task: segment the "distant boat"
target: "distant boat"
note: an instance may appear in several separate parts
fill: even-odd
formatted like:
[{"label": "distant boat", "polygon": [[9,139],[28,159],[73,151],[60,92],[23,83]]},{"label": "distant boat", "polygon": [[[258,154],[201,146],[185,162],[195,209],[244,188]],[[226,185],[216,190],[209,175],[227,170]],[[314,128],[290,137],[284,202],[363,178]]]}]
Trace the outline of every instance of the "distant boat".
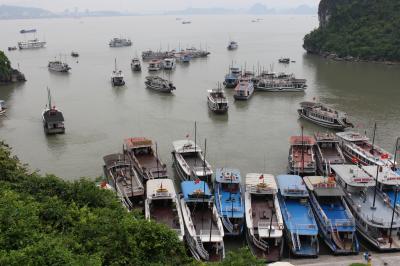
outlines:
[{"label": "distant boat", "polygon": [[132,71],[138,72],[141,71],[141,64],[139,58],[133,58],[131,61],[131,67]]},{"label": "distant boat", "polygon": [[279,63],[289,64],[290,62],[290,58],[281,58],[277,61],[279,61]]},{"label": "distant boat", "polygon": [[319,253],[318,228],[311,206],[310,201],[309,194],[302,178],[297,175],[280,175],[276,177],[279,190],[279,200],[283,218],[285,225],[286,236],[287,242],[291,252],[296,256],[307,257],[317,257]]},{"label": "distant boat", "polygon": [[216,207],[224,227],[225,233],[227,235],[233,235],[237,236],[242,234],[244,227],[245,220],[244,217],[244,204],[241,185],[241,177],[239,169],[218,168],[216,169],[215,184],[214,186],[215,190],[215,201]]},{"label": "distant boat", "polygon": [[56,60],[52,61],[49,61],[48,65],[48,69],[52,71],[59,72],[65,72],[63,73],[70,72],[68,71],[72,68],[65,62],[60,61],[62,60]]},{"label": "distant boat", "polygon": [[115,68],[112,73],[111,76],[111,82],[113,86],[121,86],[125,85],[124,76],[122,70],[118,70],[117,68],[116,59],[115,60]]},{"label": "distant boat", "polygon": [[218,88],[210,90],[208,90],[207,101],[208,106],[210,110],[216,113],[222,114],[227,112],[229,107],[228,105],[228,101],[223,91],[219,86]]},{"label": "distant boat", "polygon": [[234,99],[237,100],[246,100],[250,99],[254,92],[254,85],[252,81],[250,79],[246,78],[240,78],[238,83],[235,89]]},{"label": "distant boat", "polygon": [[148,67],[148,71],[151,72],[158,71],[162,69],[162,64],[161,60],[157,59],[154,59],[150,61]]},{"label": "distant boat", "polygon": [[230,41],[227,47],[228,50],[236,50],[238,47],[238,43],[234,41]]},{"label": "distant boat", "polygon": [[237,85],[238,84],[241,73],[241,71],[239,67],[235,67],[233,66],[229,68],[229,73],[225,75],[224,84],[226,88],[235,88]]},{"label": "distant boat", "polygon": [[15,46],[10,46],[12,47],[8,47],[8,51],[12,51],[17,50],[17,47]]},{"label": "distant boat", "polygon": [[290,144],[290,147],[288,160],[289,162],[288,167],[289,173],[293,174],[304,175],[315,174],[317,170],[314,149],[315,141],[314,137],[310,136],[291,136],[289,140]]},{"label": "distant boat", "polygon": [[112,47],[122,47],[131,46],[132,44],[132,43],[130,39],[122,38],[114,38],[109,42],[109,46]]},{"label": "distant boat", "polygon": [[1,116],[5,115],[6,111],[7,110],[6,105],[4,100],[0,100],[0,116]]},{"label": "distant boat", "polygon": [[184,20],[183,19],[182,24],[191,24],[191,21],[189,20]]},{"label": "distant boat", "polygon": [[172,70],[176,68],[176,62],[175,58],[165,58],[166,59],[163,59],[162,63],[164,71],[165,70]]},{"label": "distant boat", "polygon": [[48,104],[42,113],[42,118],[44,130],[46,134],[61,134],[65,133],[64,118],[63,113],[55,107],[52,103],[51,95],[50,90],[51,89],[47,88],[48,96]]},{"label": "distant boat", "polygon": [[72,51],[71,54],[72,57],[79,57],[79,53],[74,51]]},{"label": "distant boat", "polygon": [[31,40],[18,42],[18,46],[20,50],[27,49],[31,49],[44,48],[46,44],[46,42],[44,41],[40,41],[36,38]]},{"label": "distant boat", "polygon": [[34,29],[30,29],[26,30],[27,29],[24,29],[20,30],[21,35],[22,34],[29,33],[34,33],[38,30]]},{"label": "distant boat", "polygon": [[170,93],[174,90],[176,90],[176,88],[172,82],[168,80],[162,78],[158,76],[147,76],[146,79],[145,84],[148,89],[151,89],[160,92]]}]

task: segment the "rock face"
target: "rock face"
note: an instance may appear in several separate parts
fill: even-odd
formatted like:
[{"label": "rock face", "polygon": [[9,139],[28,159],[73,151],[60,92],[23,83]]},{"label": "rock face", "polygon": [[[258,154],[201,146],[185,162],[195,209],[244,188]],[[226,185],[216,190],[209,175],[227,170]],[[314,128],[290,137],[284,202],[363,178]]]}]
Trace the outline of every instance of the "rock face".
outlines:
[{"label": "rock face", "polygon": [[318,10],[318,14],[320,26],[322,28],[327,26],[330,18],[333,13],[335,12],[338,5],[349,3],[352,0],[321,0]]},{"label": "rock face", "polygon": [[18,70],[12,68],[10,62],[4,53],[5,52],[0,51],[0,84],[24,81],[26,81],[24,74],[23,74]]}]

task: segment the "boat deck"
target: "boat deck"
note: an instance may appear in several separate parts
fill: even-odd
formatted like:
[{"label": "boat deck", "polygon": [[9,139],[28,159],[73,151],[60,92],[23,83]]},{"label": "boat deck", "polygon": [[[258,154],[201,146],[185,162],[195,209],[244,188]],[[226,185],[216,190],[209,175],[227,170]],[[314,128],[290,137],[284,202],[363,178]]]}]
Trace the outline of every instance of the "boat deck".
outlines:
[{"label": "boat deck", "polygon": [[144,189],[142,184],[140,180],[134,175],[132,175],[128,169],[120,169],[112,174],[117,178],[117,184],[121,187],[122,187],[126,195],[129,197],[141,196],[144,195]]},{"label": "boat deck", "polygon": [[238,190],[231,192],[224,190],[221,188],[219,188],[220,201],[221,207],[221,211],[222,215],[229,217],[238,218],[243,218],[244,216],[244,207],[243,205],[244,203],[241,198],[241,194],[239,190]]},{"label": "boat deck", "polygon": [[277,225],[278,223],[277,218],[275,214],[273,216],[274,208],[274,204],[272,196],[266,199],[266,195],[259,196],[253,195],[252,194],[251,201],[252,214],[253,222],[253,227],[257,229],[259,222],[268,222],[268,227],[271,222],[271,217],[272,219],[272,225]]},{"label": "boat deck", "polygon": [[323,157],[323,159],[332,164],[341,164],[345,162],[345,160],[336,147],[337,146],[332,146],[334,147],[325,147],[321,148],[321,152]]},{"label": "boat deck", "polygon": [[313,162],[313,158],[312,147],[310,146],[303,146],[305,147],[297,146],[299,147],[295,146],[292,149],[292,156],[294,163],[293,162],[293,167],[298,168],[302,168],[303,164],[303,159],[304,161],[304,166],[306,169],[308,164]]},{"label": "boat deck", "polygon": [[288,210],[284,214],[286,217],[286,224],[289,230],[296,232],[300,235],[318,235],[318,229],[314,218],[312,212],[309,202],[304,199],[299,200],[297,199],[285,199],[286,210]]},{"label": "boat deck", "polygon": [[[166,175],[166,171],[162,164],[157,157],[151,154],[145,154],[141,155],[136,155],[136,157],[142,167],[143,168],[149,171],[151,171],[155,172],[154,175],[158,175],[157,174],[158,171],[160,173],[160,177],[164,177]],[[155,178],[158,176],[154,176]],[[158,165],[158,169],[157,167]]]},{"label": "boat deck", "polygon": [[151,217],[150,218],[156,221],[156,222],[164,224],[173,229],[180,229],[179,219],[178,214],[178,210],[174,207],[172,206],[171,201],[158,200],[154,200],[151,205],[150,208]]},{"label": "boat deck", "polygon": [[210,228],[213,232],[214,231],[218,229],[218,225],[217,224],[214,220],[212,213],[212,210],[210,209],[206,206],[202,206],[198,204],[195,207],[191,206],[192,219],[196,232],[197,235],[206,235],[210,233]]},{"label": "boat deck", "polygon": [[351,221],[353,217],[349,217],[346,211],[346,209],[340,201],[335,201],[337,202],[327,203],[320,203],[320,205],[325,214],[332,223],[333,226],[338,225],[336,228],[340,231],[352,231],[354,230],[354,226],[344,226],[340,224],[340,222],[347,221]]}]

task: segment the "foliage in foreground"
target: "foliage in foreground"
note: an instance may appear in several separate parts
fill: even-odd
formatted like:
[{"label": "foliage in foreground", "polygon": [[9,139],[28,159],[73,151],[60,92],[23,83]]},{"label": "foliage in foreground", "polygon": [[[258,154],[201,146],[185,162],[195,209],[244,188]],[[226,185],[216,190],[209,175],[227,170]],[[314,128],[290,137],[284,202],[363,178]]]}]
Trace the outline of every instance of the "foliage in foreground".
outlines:
[{"label": "foliage in foreground", "polygon": [[[335,53],[341,57],[351,56],[368,60],[381,60],[400,61],[400,1],[386,0],[340,0],[322,0],[320,6],[320,12],[329,12],[330,16],[329,21],[326,26],[316,29],[304,37],[304,48],[308,51],[315,53]],[[321,8],[329,8],[329,10],[321,10]]]},{"label": "foliage in foreground", "polygon": [[11,65],[10,61],[4,53],[3,51],[0,51],[0,81],[5,81],[9,80],[12,72]]}]

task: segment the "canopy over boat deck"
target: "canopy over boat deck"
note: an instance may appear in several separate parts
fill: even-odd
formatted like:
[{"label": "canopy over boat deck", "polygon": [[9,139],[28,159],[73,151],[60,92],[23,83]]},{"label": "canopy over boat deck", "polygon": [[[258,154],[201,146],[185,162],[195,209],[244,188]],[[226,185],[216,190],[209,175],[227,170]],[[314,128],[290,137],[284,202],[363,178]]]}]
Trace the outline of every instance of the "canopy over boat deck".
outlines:
[{"label": "canopy over boat deck", "polygon": [[333,177],[315,176],[307,176],[303,178],[306,185],[309,190],[314,192],[316,196],[321,197],[340,197],[345,195],[342,189],[338,186],[337,185],[335,180]]},{"label": "canopy over boat deck", "polygon": [[152,141],[144,137],[136,137],[132,138],[128,138],[124,140],[124,143],[127,149],[129,150],[139,148],[147,147],[151,147],[152,145]]},{"label": "canopy over boat deck", "polygon": [[315,145],[316,141],[315,141],[314,137],[310,136],[291,136],[289,140],[290,145],[295,146],[293,145],[298,145],[311,146]]},{"label": "canopy over boat deck", "polygon": [[296,175],[278,175],[276,179],[282,196],[287,197],[308,197],[308,193],[307,189],[303,180],[300,176]]},{"label": "canopy over boat deck", "polygon": [[216,177],[216,182],[221,183],[239,183],[240,185],[241,179],[240,171],[237,169],[221,168],[217,168],[216,170],[216,174],[215,179]]},{"label": "canopy over boat deck", "polygon": [[255,173],[250,173],[246,175],[246,190],[250,190],[250,193],[261,194],[273,194],[277,193],[277,185],[274,176],[269,174]]},{"label": "canopy over boat deck", "polygon": [[182,193],[186,202],[197,202],[208,201],[212,201],[212,195],[209,188],[208,184],[203,181],[195,182],[197,181],[185,181],[181,183],[181,187]]}]

